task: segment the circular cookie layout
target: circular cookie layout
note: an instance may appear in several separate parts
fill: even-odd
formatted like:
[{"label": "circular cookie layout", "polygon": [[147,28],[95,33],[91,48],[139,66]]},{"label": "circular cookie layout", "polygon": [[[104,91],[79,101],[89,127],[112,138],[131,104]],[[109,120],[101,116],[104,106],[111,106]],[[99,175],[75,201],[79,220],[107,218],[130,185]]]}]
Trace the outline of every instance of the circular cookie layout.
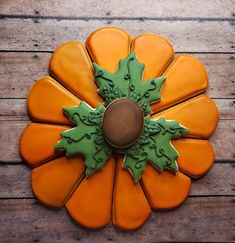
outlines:
[{"label": "circular cookie layout", "polygon": [[144,117],[143,112],[140,106],[136,103],[128,99],[118,99],[111,103],[107,108],[104,114],[102,125],[102,130],[105,137],[108,142],[114,147],[120,149],[125,148],[133,144],[138,138],[140,136],[143,129],[144,121]]}]

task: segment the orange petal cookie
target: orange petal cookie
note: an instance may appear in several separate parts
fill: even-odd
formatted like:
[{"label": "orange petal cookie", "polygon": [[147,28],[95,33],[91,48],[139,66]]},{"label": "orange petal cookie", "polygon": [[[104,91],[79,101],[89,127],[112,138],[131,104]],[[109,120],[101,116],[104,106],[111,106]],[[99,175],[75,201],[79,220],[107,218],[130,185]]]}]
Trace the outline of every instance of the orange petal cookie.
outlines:
[{"label": "orange petal cookie", "polygon": [[137,57],[140,63],[141,63],[145,64],[144,77],[142,78],[146,79],[155,78],[161,75],[163,71],[172,59],[174,55],[174,51],[173,48],[169,42],[161,36],[160,35],[152,34],[142,34],[142,35],[135,37],[132,41],[132,50],[135,51]]},{"label": "orange petal cookie", "polygon": [[142,182],[144,190],[153,209],[159,209],[163,210],[170,209],[174,208],[180,205],[187,197],[190,191],[191,183],[190,178],[180,172],[175,173],[166,170],[161,173],[151,166],[147,165],[146,169],[142,176]]},{"label": "orange petal cookie", "polygon": [[212,145],[210,144],[208,140],[188,139],[184,138],[180,138],[180,139],[171,140],[174,147],[178,152],[179,153],[179,157],[177,159],[177,163],[179,167],[180,171],[181,171],[187,174],[192,177],[197,178],[207,173],[213,164],[214,160],[214,153]]},{"label": "orange petal cookie", "polygon": [[147,219],[151,213],[151,209],[145,196],[140,184],[138,183],[134,183],[134,181],[128,170],[122,168],[123,158],[119,158],[117,166],[117,170],[115,180],[114,192],[113,205],[113,215],[112,213],[113,224],[117,227],[124,230],[133,230],[139,228]]},{"label": "orange petal cookie", "polygon": [[83,180],[67,203],[66,206],[68,212],[75,221],[85,227],[89,228],[94,229],[102,227],[106,225],[110,222],[111,216],[112,195],[115,166],[114,160],[110,159],[103,168],[92,176],[88,178],[84,178]]},{"label": "orange petal cookie", "polygon": [[85,101],[94,107],[100,103],[102,103],[102,98],[98,95],[97,91],[97,87],[94,81],[93,67],[87,52],[84,46],[79,42],[68,42],[58,47],[53,54],[50,63],[49,70],[53,77],[54,77],[67,88],[81,99]]},{"label": "orange petal cookie", "polygon": [[32,174],[32,189],[37,198],[43,203],[48,206],[57,208],[61,207],[65,204],[69,197],[76,187],[83,176],[85,170],[83,161],[79,157],[69,158],[63,156],[45,164],[33,169]]},{"label": "orange petal cookie", "polygon": [[162,99],[158,102],[152,105],[153,113],[164,109],[203,92],[207,89],[208,85],[208,78],[207,73],[202,63],[196,58],[192,56],[185,54],[181,54],[175,58],[175,59],[167,69],[162,75],[162,76],[166,77],[164,84],[161,91],[161,95]]},{"label": "orange petal cookie", "polygon": [[61,124],[72,124],[63,112],[63,108],[66,107],[77,106],[80,102],[80,100],[49,76],[46,76],[36,82],[32,87],[29,93],[27,101],[28,108],[29,114],[32,120],[36,121],[52,123]]},{"label": "orange petal cookie", "polygon": [[156,119],[162,116],[169,120],[178,120],[181,124],[189,129],[189,133],[185,134],[185,136],[189,137],[202,138],[206,138],[210,137],[215,130],[217,126],[219,116],[218,111],[214,103],[207,95],[201,95],[196,97],[179,104],[171,108],[152,116],[151,119]]},{"label": "orange petal cookie", "polygon": [[86,46],[91,56],[92,60],[102,67],[107,69],[111,72],[115,72],[117,69],[119,61],[124,58],[129,54],[130,50],[130,45],[131,39],[128,33],[120,29],[113,27],[102,28],[97,30],[91,34],[88,38],[86,42]]},{"label": "orange petal cookie", "polygon": [[70,127],[66,126],[46,124],[30,123],[25,129],[21,137],[20,142],[20,151],[23,158],[28,164],[32,166],[36,166],[41,163],[51,159],[56,156],[61,155],[61,152],[53,150],[55,145],[61,138],[60,133],[70,128]]}]

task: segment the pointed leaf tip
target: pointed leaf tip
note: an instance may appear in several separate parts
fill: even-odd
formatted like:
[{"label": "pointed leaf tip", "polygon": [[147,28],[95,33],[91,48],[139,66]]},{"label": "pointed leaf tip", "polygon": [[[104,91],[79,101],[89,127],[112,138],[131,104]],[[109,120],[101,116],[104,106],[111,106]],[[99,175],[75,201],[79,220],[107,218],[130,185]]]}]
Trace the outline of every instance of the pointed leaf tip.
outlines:
[{"label": "pointed leaf tip", "polygon": [[189,129],[185,127],[183,127],[183,132],[181,133],[185,134],[189,132]]},{"label": "pointed leaf tip", "polygon": [[54,145],[54,150],[58,150],[59,148],[58,144],[59,145],[58,143]]},{"label": "pointed leaf tip", "polygon": [[162,76],[160,77],[155,79],[161,86],[163,83],[164,81],[165,83],[166,77]]},{"label": "pointed leaf tip", "polygon": [[60,143],[62,143],[62,139],[58,141],[54,146],[54,150],[57,150],[64,149],[63,145]]},{"label": "pointed leaf tip", "polygon": [[97,69],[99,66],[96,62],[92,62],[93,67]]},{"label": "pointed leaf tip", "polygon": [[94,174],[94,170],[93,170],[88,167],[87,166],[86,172],[86,176],[87,178],[93,175]]},{"label": "pointed leaf tip", "polygon": [[134,182],[135,184],[139,182],[141,175],[137,177],[134,177]]}]

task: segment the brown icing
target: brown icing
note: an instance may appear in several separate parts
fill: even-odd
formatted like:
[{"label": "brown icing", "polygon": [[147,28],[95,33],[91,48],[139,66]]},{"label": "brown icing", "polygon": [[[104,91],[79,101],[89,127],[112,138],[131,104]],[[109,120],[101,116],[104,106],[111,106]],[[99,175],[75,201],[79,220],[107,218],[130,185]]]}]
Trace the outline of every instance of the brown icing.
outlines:
[{"label": "brown icing", "polygon": [[118,99],[110,104],[105,111],[103,119],[102,126],[103,133],[106,139],[113,147],[120,148],[124,148],[129,146],[135,142],[142,132],[144,121],[143,113],[141,107],[136,103],[128,99]]}]

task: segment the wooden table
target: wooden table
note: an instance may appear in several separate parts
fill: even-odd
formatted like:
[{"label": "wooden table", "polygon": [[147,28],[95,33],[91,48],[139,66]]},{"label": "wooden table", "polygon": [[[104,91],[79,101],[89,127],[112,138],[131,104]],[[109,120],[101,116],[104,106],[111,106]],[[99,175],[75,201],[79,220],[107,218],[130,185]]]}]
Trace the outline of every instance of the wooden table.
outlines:
[{"label": "wooden table", "polygon": [[[90,0],[50,1],[28,0],[6,1],[2,0],[0,4],[0,12],[1,16],[0,25],[0,117],[0,136],[1,140],[0,151],[0,242],[146,242],[203,241],[230,242],[235,241],[235,117],[234,104],[235,100],[235,1],[191,0],[186,1],[124,0],[108,0],[98,1]],[[25,105],[28,89],[37,79],[46,74],[51,54],[57,45],[66,41],[77,40],[84,41],[91,32],[99,27],[114,25],[125,29],[133,36],[146,32],[154,32],[162,35],[169,39],[178,53],[191,53],[199,58],[205,65],[208,71],[210,84],[207,93],[216,103],[220,112],[220,119],[217,131],[211,138],[216,154],[216,161],[211,171],[201,179],[193,181],[190,195],[184,204],[176,210],[169,212],[154,212],[148,221],[140,230],[130,233],[121,232],[114,228],[112,224],[99,231],[92,232],[82,229],[70,220],[64,209],[57,211],[48,210],[39,204],[32,194],[30,186],[30,170],[22,161],[19,155],[18,148],[19,137],[29,120]]]}]

